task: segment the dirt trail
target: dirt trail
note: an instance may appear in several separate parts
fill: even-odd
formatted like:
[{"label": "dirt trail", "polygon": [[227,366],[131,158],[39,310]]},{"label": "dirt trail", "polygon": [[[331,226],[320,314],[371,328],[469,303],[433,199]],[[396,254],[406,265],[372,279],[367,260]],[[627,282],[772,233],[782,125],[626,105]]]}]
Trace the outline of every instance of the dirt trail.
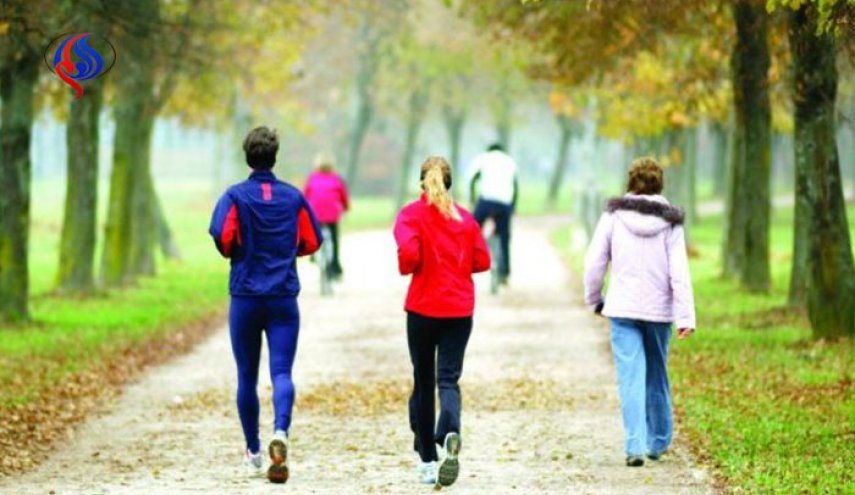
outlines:
[{"label": "dirt trail", "polygon": [[[243,444],[232,397],[234,366],[225,328],[188,355],[147,372],[98,417],[91,418],[36,471],[0,482],[1,494],[47,493],[68,494],[254,493],[389,494],[428,493],[432,489],[415,483],[415,459],[405,413],[410,376],[402,304],[407,281],[395,273],[394,245],[388,231],[347,235],[343,248],[347,279],[331,299],[317,297],[317,269],[308,263],[300,265],[305,288],[301,301],[303,325],[295,372],[298,397],[292,433],[292,480],[284,487],[242,476],[239,464]],[[660,462],[636,470],[623,467],[621,427],[605,323],[581,308],[558,254],[550,247],[546,232],[556,224],[523,220],[516,223],[512,288],[493,298],[486,293],[487,280],[480,275],[478,305],[463,378],[464,424],[461,480],[448,490],[463,494],[712,493],[708,477],[679,446]],[[263,435],[272,421],[268,398],[262,402]],[[265,368],[260,388],[264,397],[270,394]]]}]

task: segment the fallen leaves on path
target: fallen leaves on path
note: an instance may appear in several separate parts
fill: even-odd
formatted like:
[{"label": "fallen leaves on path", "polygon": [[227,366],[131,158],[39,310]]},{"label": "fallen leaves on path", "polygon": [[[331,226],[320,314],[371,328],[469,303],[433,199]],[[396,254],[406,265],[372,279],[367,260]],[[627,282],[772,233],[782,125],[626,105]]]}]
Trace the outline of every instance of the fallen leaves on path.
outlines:
[{"label": "fallen leaves on path", "polygon": [[[334,416],[376,416],[406,411],[412,385],[410,381],[379,378],[373,380],[328,382],[311,387],[297,394],[295,409],[300,412]],[[464,407],[469,410],[490,412],[528,410],[568,410],[574,407],[574,393],[567,384],[554,380],[546,380],[526,377],[460,384]],[[204,415],[216,410],[231,412],[234,408],[233,391],[219,388],[205,390],[188,397],[176,398],[168,407],[169,413],[190,416]],[[270,406],[270,389],[261,391],[260,398]]]},{"label": "fallen leaves on path", "polygon": [[[39,390],[36,396],[25,404],[0,405],[0,477],[31,469],[46,458],[57,441],[73,439],[75,425],[100,408],[113,396],[120,386],[139,374],[144,368],[184,353],[215,329],[223,318],[222,314],[215,314],[187,328],[163,332],[161,338],[155,338],[141,345],[129,345],[116,353],[114,358],[68,376],[62,381]],[[9,387],[17,383],[23,388],[46,382],[46,377],[20,376]],[[47,366],[32,366],[44,373],[49,373],[51,369],[64,365],[57,362]]]}]

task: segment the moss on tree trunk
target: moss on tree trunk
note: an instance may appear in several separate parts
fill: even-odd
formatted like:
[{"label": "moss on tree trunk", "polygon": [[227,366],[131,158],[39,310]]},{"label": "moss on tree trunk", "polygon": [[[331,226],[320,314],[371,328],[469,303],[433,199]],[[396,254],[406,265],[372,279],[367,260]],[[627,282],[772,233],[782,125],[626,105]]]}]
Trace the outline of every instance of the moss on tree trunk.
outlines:
[{"label": "moss on tree trunk", "polygon": [[756,0],[740,0],[733,3],[733,15],[737,29],[737,37],[731,60],[731,75],[733,83],[735,120],[733,159],[729,178],[727,216],[723,258],[725,275],[737,275],[743,286],[751,291],[760,292],[768,290],[770,283],[769,253],[770,213],[770,140],[771,116],[768,77],[770,58],[767,37],[768,16],[763,2]]},{"label": "moss on tree trunk", "polygon": [[115,285],[132,281],[137,274],[154,273],[155,205],[153,201],[150,166],[150,146],[156,108],[153,101],[155,60],[154,53],[155,33],[153,29],[159,19],[157,2],[153,0],[139,1],[125,0],[120,7],[128,18],[141,20],[134,31],[118,38],[117,50],[128,55],[117,60],[116,99],[115,109],[116,127],[114,142],[113,161],[102,265],[102,278],[107,285]]},{"label": "moss on tree trunk", "polygon": [[155,193],[151,168],[150,152],[154,121],[154,116],[147,112],[140,121],[138,139],[134,146],[137,164],[134,168],[133,199],[131,206],[133,219],[131,237],[131,249],[129,263],[129,272],[134,275],[154,275],[156,271],[155,266],[155,251],[157,244],[157,227]]},{"label": "moss on tree trunk", "polygon": [[817,35],[817,13],[813,4],[807,3],[791,14],[789,21],[789,36],[793,62],[793,101],[795,113],[795,160],[801,184],[797,189],[797,203],[803,203],[799,221],[805,223],[800,234],[807,236],[802,248],[806,250],[807,274],[806,299],[809,316],[815,337],[834,337],[855,334],[855,271],[842,187],[839,159],[836,142],[835,104],[838,80],[835,41],[831,34]]},{"label": "moss on tree trunk", "polygon": [[30,146],[33,117],[33,102],[39,56],[28,52],[16,60],[4,61],[0,69],[0,97],[2,101],[2,125],[0,129],[0,289],[0,321],[21,321],[28,318],[28,237],[30,218],[30,179],[31,171]]},{"label": "moss on tree trunk", "polygon": [[62,291],[87,292],[93,288],[94,272],[93,267],[95,254],[98,181],[99,118],[103,96],[101,79],[95,79],[86,86],[84,96],[70,103],[68,124],[66,130],[67,152],[67,174],[66,195],[59,256],[58,285]]}]

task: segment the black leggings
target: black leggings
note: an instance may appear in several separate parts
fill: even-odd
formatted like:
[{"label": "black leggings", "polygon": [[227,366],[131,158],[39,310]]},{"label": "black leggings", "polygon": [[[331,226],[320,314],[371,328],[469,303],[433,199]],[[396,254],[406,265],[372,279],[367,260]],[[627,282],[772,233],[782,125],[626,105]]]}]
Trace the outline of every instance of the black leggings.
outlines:
[{"label": "black leggings", "polygon": [[[472,317],[456,318],[432,318],[408,311],[407,318],[408,342],[411,359],[414,370],[414,387],[409,403],[410,426],[415,436],[414,446],[424,463],[437,460],[436,444],[441,443],[449,432],[460,433],[461,397],[458,381],[461,378],[464,354],[472,328]],[[439,422],[435,424],[435,391],[438,385],[439,390],[440,410]]]}]

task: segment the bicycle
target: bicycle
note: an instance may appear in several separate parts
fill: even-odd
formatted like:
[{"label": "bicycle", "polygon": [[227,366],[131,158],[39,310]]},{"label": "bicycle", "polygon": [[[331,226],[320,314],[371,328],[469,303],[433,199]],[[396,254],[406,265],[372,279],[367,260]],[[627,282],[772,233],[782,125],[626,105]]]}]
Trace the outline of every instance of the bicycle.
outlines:
[{"label": "bicycle", "polygon": [[320,276],[320,283],[321,295],[328,296],[333,294],[333,282],[334,278],[333,267],[333,256],[332,233],[329,226],[323,225],[321,228],[322,244],[316,255],[316,262],[319,268]]}]

